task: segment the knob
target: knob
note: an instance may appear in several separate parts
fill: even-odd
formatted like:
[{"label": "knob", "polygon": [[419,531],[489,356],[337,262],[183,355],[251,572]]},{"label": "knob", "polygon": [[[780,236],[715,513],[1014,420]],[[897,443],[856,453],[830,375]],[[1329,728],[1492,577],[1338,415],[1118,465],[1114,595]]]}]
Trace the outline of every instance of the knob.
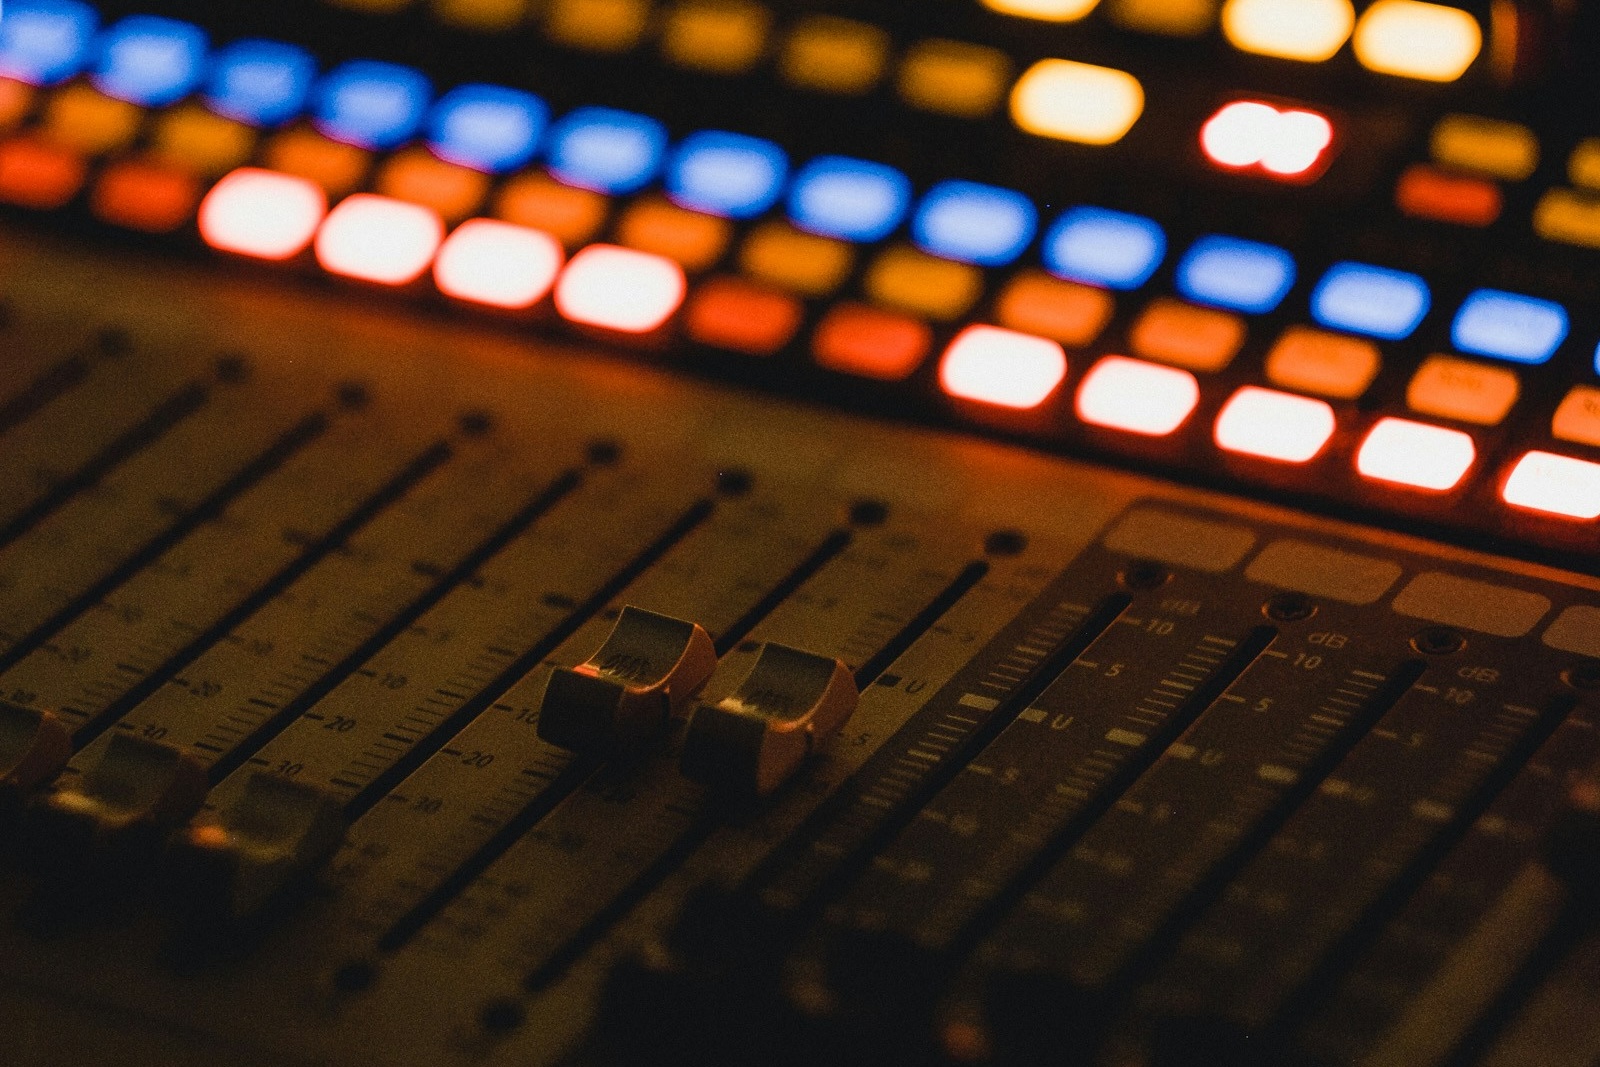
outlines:
[{"label": "knob", "polygon": [[66,765],[71,753],[70,737],[61,721],[51,713],[0,702],[0,792],[27,793],[48,782]]}]

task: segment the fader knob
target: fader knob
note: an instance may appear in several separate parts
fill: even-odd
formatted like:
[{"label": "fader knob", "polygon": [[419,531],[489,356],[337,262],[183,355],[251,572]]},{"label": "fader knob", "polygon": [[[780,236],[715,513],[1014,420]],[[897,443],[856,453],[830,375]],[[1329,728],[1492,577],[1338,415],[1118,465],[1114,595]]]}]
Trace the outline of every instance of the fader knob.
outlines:
[{"label": "fader knob", "polygon": [[631,606],[623,608],[612,631],[596,654],[574,668],[557,668],[550,677],[541,706],[537,733],[546,742],[583,754],[603,754],[658,735],[713,672],[718,658],[709,634],[700,625]]},{"label": "fader knob", "polygon": [[0,793],[22,794],[37,788],[52,779],[66,764],[71,752],[69,735],[61,722],[51,713],[0,702]]},{"label": "fader knob", "polygon": [[764,644],[752,669],[733,694],[714,704],[700,704],[689,723],[681,765],[684,774],[716,789],[763,797],[775,791],[823,741],[839,730],[855,709],[859,695],[849,669],[840,661],[774,643]]}]

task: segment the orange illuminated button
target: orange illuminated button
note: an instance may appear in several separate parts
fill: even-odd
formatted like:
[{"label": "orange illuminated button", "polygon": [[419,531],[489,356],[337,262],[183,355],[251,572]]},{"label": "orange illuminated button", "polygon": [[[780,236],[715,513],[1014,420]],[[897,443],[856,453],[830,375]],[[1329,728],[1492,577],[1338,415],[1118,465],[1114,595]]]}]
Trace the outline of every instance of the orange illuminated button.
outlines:
[{"label": "orange illuminated button", "polygon": [[800,302],[788,295],[735,278],[718,277],[710,279],[700,286],[689,302],[685,318],[687,334],[693,339],[702,343],[753,355],[770,355],[788,343],[799,327],[803,310]]},{"label": "orange illuminated button", "polygon": [[721,258],[731,237],[732,225],[727,219],[686,209],[659,198],[646,198],[635,202],[626,210],[618,224],[617,239],[619,243],[673,259],[689,271],[698,272],[710,268]]},{"label": "orange illuminated button", "polygon": [[1400,211],[1413,217],[1476,227],[1488,226],[1499,217],[1502,207],[1502,195],[1498,186],[1484,179],[1448,174],[1424,164],[1415,164],[1402,173],[1396,187],[1396,205]]},{"label": "orange illuminated button", "polygon": [[983,285],[983,274],[974,266],[932,256],[910,247],[896,245],[887,249],[868,267],[863,284],[869,295],[878,303],[941,321],[954,320],[964,315],[979,298]]},{"label": "orange illuminated button", "polygon": [[283,131],[266,144],[264,165],[273,170],[309,179],[321,186],[330,198],[341,197],[360,185],[366,174],[371,154],[357,146],[331,140],[310,129],[296,128]]},{"label": "orange illuminated button", "polygon": [[1060,345],[1047,339],[985,325],[975,325],[963,330],[946,349],[940,370],[941,386],[953,397],[1024,410],[1036,407],[1055,391],[1065,377],[1067,368],[1066,356]]},{"label": "orange illuminated button", "polygon": [[35,101],[36,91],[33,85],[12,79],[0,77],[0,129],[10,129],[20,124],[30,111]]},{"label": "orange illuminated button", "polygon": [[570,249],[590,242],[606,219],[608,200],[599,193],[562,184],[540,172],[514,178],[505,185],[496,203],[496,214],[506,221],[551,233]]},{"label": "orange illuminated button", "polygon": [[1339,399],[1355,399],[1365,391],[1379,372],[1381,359],[1376,346],[1370,341],[1301,326],[1290,326],[1281,336],[1267,357],[1266,372],[1269,380],[1282,387]]},{"label": "orange illuminated button", "polygon": [[1600,248],[1600,197],[1579,190],[1557,187],[1548,190],[1542,195],[1534,210],[1533,219],[1534,230],[1541,238],[1589,248]]},{"label": "orange illuminated button", "polygon": [[876,380],[893,381],[905,379],[921,365],[932,343],[931,331],[925,323],[910,317],[859,304],[841,303],[830,310],[817,327],[812,339],[813,356],[819,365],[831,370]]},{"label": "orange illuminated button", "polygon": [[740,253],[740,264],[744,272],[769,284],[808,296],[825,296],[842,284],[854,261],[852,247],[844,242],[798,230],[784,222],[770,221],[758,225],[747,237]]},{"label": "orange illuminated button", "polygon": [[87,155],[106,154],[125,147],[135,138],[144,114],[143,110],[133,103],[104,95],[85,83],[72,83],[55,92],[46,103],[40,131],[54,142]]},{"label": "orange illuminated button", "polygon": [[1464,432],[1388,416],[1380,420],[1369,432],[1358,453],[1357,468],[1364,477],[1415,488],[1442,491],[1455,488],[1475,460],[1475,448],[1472,438]]},{"label": "orange illuminated button", "polygon": [[445,241],[434,264],[434,279],[441,292],[457,299],[513,310],[531,307],[549,292],[564,260],[564,252],[558,241],[543,232],[494,220],[478,218],[463,223]]},{"label": "orange illuminated button", "polygon": [[1406,390],[1407,406],[1420,413],[1488,426],[1501,423],[1515,404],[1520,392],[1520,384],[1516,373],[1510,369],[1444,356],[1435,355],[1428,358],[1414,375]]},{"label": "orange illuminated button", "polygon": [[86,176],[86,163],[77,153],[27,137],[21,137],[0,143],[0,200],[36,210],[53,210],[69,202],[82,186]]},{"label": "orange illuminated button", "polygon": [[1600,388],[1584,385],[1576,385],[1569,391],[1558,407],[1552,419],[1552,435],[1559,439],[1592,446],[1600,447]]},{"label": "orange illuminated button", "polygon": [[251,127],[224,117],[199,106],[181,106],[160,115],[152,137],[153,148],[161,158],[200,174],[213,177],[229,172],[246,161],[254,148],[256,133]]},{"label": "orange illuminated button", "polygon": [[361,280],[390,285],[404,285],[416,280],[427,270],[444,238],[444,226],[437,213],[425,207],[373,194],[358,193],[346,199],[331,211],[314,239],[318,262],[329,272]]},{"label": "orange illuminated button", "polygon": [[1244,321],[1240,316],[1214,309],[1202,308],[1169,298],[1157,298],[1141,315],[1130,331],[1130,343],[1139,354],[1197,371],[1213,372],[1221,370],[1230,363],[1243,343],[1246,331]]},{"label": "orange illuminated button", "polygon": [[1184,370],[1120,356],[1108,356],[1094,366],[1079,387],[1075,404],[1078,417],[1086,423],[1149,436],[1164,436],[1173,432],[1187,420],[1199,402],[1199,387],[1194,375]]},{"label": "orange illuminated button", "polygon": [[225,176],[206,196],[199,210],[199,229],[206,243],[220,250],[268,260],[283,260],[298,254],[308,246],[327,213],[327,201],[321,187],[306,179],[262,169],[244,168]]},{"label": "orange illuminated button", "polygon": [[1113,313],[1114,305],[1112,298],[1105,290],[1058,279],[1042,272],[1032,271],[1017,275],[1005,288],[997,301],[996,316],[1001,325],[1023,332],[1047,337],[1073,347],[1087,345],[1100,334]]},{"label": "orange illuminated button", "polygon": [[601,244],[589,246],[575,255],[562,274],[555,291],[556,307],[565,318],[576,323],[624,333],[645,333],[660,327],[680,308],[688,286],[682,267],[665,257],[621,247]]},{"label": "orange illuminated button", "polygon": [[1516,464],[1503,489],[1503,500],[1514,506],[1569,518],[1589,520],[1600,517],[1600,464],[1536,450],[1528,453]]},{"label": "orange illuminated button", "polygon": [[1333,409],[1324,401],[1251,386],[1237,390],[1219,414],[1214,433],[1216,444],[1225,450],[1286,462],[1301,463],[1314,458],[1323,448],[1336,429]]},{"label": "orange illuminated button", "polygon": [[152,233],[168,233],[183,225],[194,213],[200,190],[197,178],[187,171],[133,158],[112,163],[102,174],[91,196],[91,207],[96,216],[107,222],[130,229]]},{"label": "orange illuminated button", "polygon": [[377,178],[376,191],[384,195],[422,205],[435,211],[448,222],[457,222],[478,210],[488,192],[489,177],[481,172],[442,160],[423,148],[415,147],[398,152],[384,165]]}]

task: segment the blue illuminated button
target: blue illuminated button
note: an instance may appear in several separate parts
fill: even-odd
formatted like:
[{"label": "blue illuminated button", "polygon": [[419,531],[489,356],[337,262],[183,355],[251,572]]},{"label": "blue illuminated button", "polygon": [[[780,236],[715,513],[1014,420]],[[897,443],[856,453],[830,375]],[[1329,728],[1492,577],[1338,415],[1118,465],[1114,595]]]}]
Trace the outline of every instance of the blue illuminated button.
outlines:
[{"label": "blue illuminated button", "polygon": [[316,61],[308,51],[289,44],[263,40],[241,40],[227,46],[213,57],[206,98],[211,109],[226,117],[257,126],[276,126],[298,115],[304,107],[317,71]]},{"label": "blue illuminated button", "polygon": [[635,113],[599,107],[585,107],[566,114],[552,129],[548,158],[550,171],[564,183],[608,194],[625,194],[637,191],[653,179],[661,167],[667,146],[667,135],[663,126],[655,120]]},{"label": "blue illuminated button", "polygon": [[91,41],[99,19],[92,7],[74,0],[12,0],[4,6],[0,26],[0,76],[38,85],[53,84],[78,73],[88,61]]},{"label": "blue illuminated button", "polygon": [[682,206],[707,213],[738,219],[752,218],[770,208],[778,199],[788,172],[788,158],[782,149],[772,142],[743,135],[719,131],[701,131],[690,136],[680,144],[669,167],[665,185],[671,198]]},{"label": "blue illuminated button", "polygon": [[1141,216],[1089,206],[1079,206],[1064,213],[1050,229],[1043,241],[1042,257],[1047,268],[1060,277],[1118,290],[1133,290],[1144,284],[1158,267],[1166,253],[1166,236],[1157,222]]},{"label": "blue illuminated button", "polygon": [[1177,287],[1182,294],[1195,302],[1251,313],[1266,313],[1274,309],[1294,285],[1296,269],[1292,256],[1282,248],[1232,237],[1213,235],[1196,240],[1179,264],[1177,270]]},{"label": "blue illuminated button", "polygon": [[1353,262],[1341,262],[1329,268],[1311,295],[1311,313],[1319,323],[1328,327],[1390,340],[1399,340],[1409,336],[1421,322],[1431,305],[1431,293],[1425,281],[1414,274]]},{"label": "blue illuminated button", "polygon": [[441,158],[481,171],[499,173],[515,169],[527,163],[535,154],[549,118],[549,108],[539,97],[517,90],[498,86],[473,84],[461,86],[447,93],[434,107],[429,124],[429,143]]},{"label": "blue illuminated button", "polygon": [[1452,342],[1459,351],[1526,364],[1542,364],[1549,360],[1567,335],[1569,322],[1566,310],[1559,304],[1527,296],[1490,289],[1481,289],[1472,293],[1461,305],[1452,324]]},{"label": "blue illuminated button", "polygon": [[924,196],[913,222],[913,236],[917,244],[932,254],[989,267],[1003,266],[1017,258],[1030,243],[1037,229],[1038,215],[1032,201],[1020,193],[1007,189],[963,181],[946,181],[936,186]]},{"label": "blue illuminated button", "polygon": [[315,105],[316,123],[319,129],[330,138],[368,149],[392,148],[412,137],[419,128],[432,95],[431,83],[421,72],[409,67],[374,61],[358,60],[348,62],[330,72],[319,85]]},{"label": "blue illuminated button", "polygon": [[897,227],[909,209],[912,193],[911,184],[904,174],[886,165],[839,156],[822,156],[812,160],[797,175],[787,203],[790,216],[801,228],[826,236],[861,242],[875,242],[885,237]]},{"label": "blue illuminated button", "polygon": [[192,24],[156,16],[131,16],[111,27],[101,38],[99,57],[93,79],[96,86],[107,95],[149,107],[161,107],[176,102],[195,88],[203,75],[208,39],[204,31]]}]

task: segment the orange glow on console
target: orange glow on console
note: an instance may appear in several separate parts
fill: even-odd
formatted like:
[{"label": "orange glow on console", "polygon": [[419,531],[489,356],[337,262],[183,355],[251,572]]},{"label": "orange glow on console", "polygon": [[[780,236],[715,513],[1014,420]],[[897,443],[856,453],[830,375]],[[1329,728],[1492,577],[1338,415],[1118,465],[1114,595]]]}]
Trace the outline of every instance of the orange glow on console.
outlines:
[{"label": "orange glow on console", "polygon": [[1291,463],[1307,462],[1321,452],[1335,430],[1335,417],[1331,406],[1319,400],[1252,386],[1238,390],[1219,413],[1214,433],[1216,444],[1223,450]]},{"label": "orange glow on console", "polygon": [[444,226],[437,213],[429,208],[373,194],[356,194],[343,201],[331,212],[318,233],[314,247],[320,264],[332,273],[381,284],[404,285],[414,281],[427,270],[444,238]]},{"label": "orange glow on console", "polygon": [[1239,170],[1257,167],[1271,175],[1282,178],[1298,178],[1312,175],[1324,161],[1324,156],[1333,139],[1333,127],[1325,116],[1302,108],[1282,110],[1262,102],[1245,100],[1226,104],[1208,120],[1201,131],[1201,144],[1207,156],[1220,167]]},{"label": "orange glow on console", "polygon": [[556,307],[565,318],[577,323],[625,333],[646,333],[664,324],[684,301],[688,282],[679,264],[657,255],[604,244],[588,246],[572,258],[554,291]]},{"label": "orange glow on console", "polygon": [[1514,506],[1572,519],[1592,520],[1600,516],[1600,464],[1536,450],[1527,453],[1511,472],[1502,492],[1504,500]]},{"label": "orange glow on console", "polygon": [[1369,432],[1358,453],[1357,468],[1364,477],[1420,489],[1448,491],[1457,485],[1475,460],[1475,446],[1471,437],[1461,431],[1391,417],[1381,419]]},{"label": "orange glow on console", "polygon": [[565,258],[560,243],[543,231],[482,218],[466,221],[444,242],[434,266],[434,276],[441,293],[458,299],[511,310],[524,309],[536,303],[549,292]]},{"label": "orange glow on console", "polygon": [[214,186],[200,205],[198,220],[200,234],[209,245],[220,250],[266,260],[285,260],[298,254],[308,246],[327,213],[326,197],[321,187],[305,179],[273,171],[243,167],[230,173]]},{"label": "orange glow on console", "polygon": [[940,369],[940,382],[945,391],[953,397],[1022,410],[1038,407],[1058,386],[1066,375],[1067,363],[1063,348],[1054,341],[991,326],[976,325],[968,328],[956,337],[945,352]]},{"label": "orange glow on console", "polygon": [[1183,370],[1119,356],[1108,356],[1095,365],[1079,388],[1076,401],[1077,415],[1086,423],[1149,436],[1164,436],[1173,432],[1186,421],[1199,402],[1199,387],[1195,375]]}]

